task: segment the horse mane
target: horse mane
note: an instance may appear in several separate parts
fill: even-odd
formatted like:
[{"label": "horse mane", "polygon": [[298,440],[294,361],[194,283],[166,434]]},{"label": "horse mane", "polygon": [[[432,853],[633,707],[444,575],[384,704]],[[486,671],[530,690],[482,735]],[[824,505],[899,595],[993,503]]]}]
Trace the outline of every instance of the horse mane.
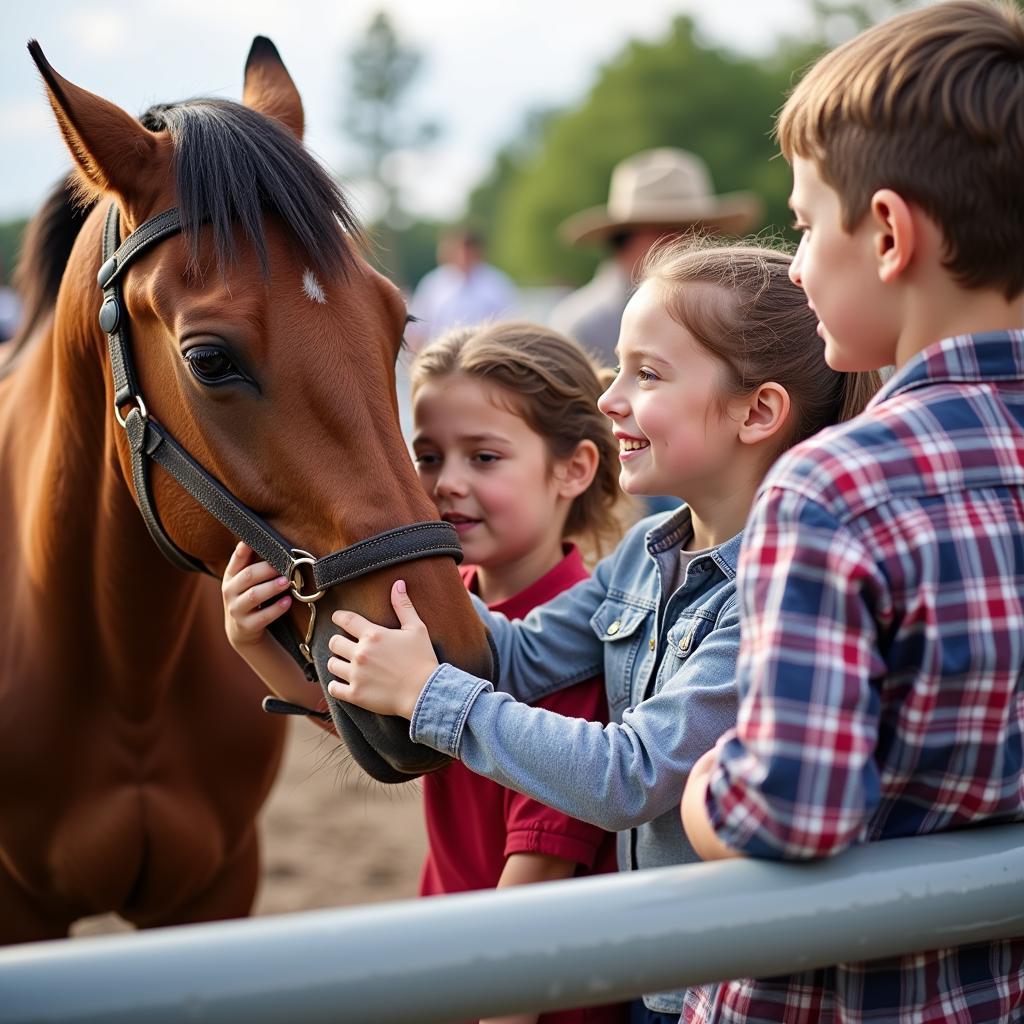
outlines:
[{"label": "horse mane", "polygon": [[54,186],[42,205],[26,226],[13,281],[22,303],[22,314],[16,334],[5,347],[6,355],[0,367],[0,378],[8,374],[43,320],[54,308],[59,288],[72,247],[96,199],[83,199],[77,187],[77,176],[70,172]]},{"label": "horse mane", "polygon": [[221,275],[237,255],[233,227],[239,224],[256,251],[264,274],[268,272],[263,216],[277,215],[318,271],[328,273],[340,265],[343,271],[355,261],[351,243],[363,244],[363,237],[351,208],[338,185],[291,131],[274,119],[235,102],[213,98],[197,98],[176,103],[152,105],[139,119],[151,132],[167,131],[173,141],[177,198],[193,272],[199,273],[199,228],[206,222],[212,227],[217,267]]}]

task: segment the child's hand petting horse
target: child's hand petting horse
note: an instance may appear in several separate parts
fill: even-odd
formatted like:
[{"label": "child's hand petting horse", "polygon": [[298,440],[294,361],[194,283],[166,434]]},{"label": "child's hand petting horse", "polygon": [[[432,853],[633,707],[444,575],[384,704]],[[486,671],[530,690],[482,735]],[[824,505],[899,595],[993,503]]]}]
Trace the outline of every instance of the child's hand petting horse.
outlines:
[{"label": "child's hand petting horse", "polygon": [[231,646],[241,654],[245,649],[262,645],[267,638],[267,627],[290,607],[292,600],[288,593],[289,581],[268,563],[259,559],[255,552],[243,542],[239,542],[232,554],[222,579],[222,596],[225,614],[225,628]]},{"label": "child's hand petting horse", "polygon": [[373,623],[354,612],[336,611],[331,620],[345,632],[331,636],[329,647],[335,656],[328,660],[327,669],[341,681],[330,681],[327,691],[335,698],[377,713],[396,715],[411,719],[421,691],[438,664],[429,635],[406,591],[406,583],[399,579],[392,588],[391,600],[401,626],[393,629]]}]

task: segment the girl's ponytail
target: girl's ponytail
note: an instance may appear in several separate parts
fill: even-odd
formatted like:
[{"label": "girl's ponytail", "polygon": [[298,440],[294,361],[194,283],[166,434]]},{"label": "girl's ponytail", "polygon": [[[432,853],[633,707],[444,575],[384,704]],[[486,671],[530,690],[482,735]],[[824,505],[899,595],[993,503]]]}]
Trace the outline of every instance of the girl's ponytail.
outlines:
[{"label": "girl's ponytail", "polygon": [[860,414],[867,406],[881,385],[882,379],[878,371],[843,373],[842,400],[836,419],[836,423],[851,419]]}]

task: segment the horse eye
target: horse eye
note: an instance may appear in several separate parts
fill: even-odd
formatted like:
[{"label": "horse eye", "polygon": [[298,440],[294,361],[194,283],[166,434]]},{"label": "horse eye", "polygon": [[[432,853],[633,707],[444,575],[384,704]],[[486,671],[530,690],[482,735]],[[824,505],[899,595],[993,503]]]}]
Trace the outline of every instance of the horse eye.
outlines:
[{"label": "horse eye", "polygon": [[218,385],[234,380],[247,380],[246,376],[241,373],[224,350],[211,346],[197,346],[184,353],[184,358],[193,376],[204,385]]}]

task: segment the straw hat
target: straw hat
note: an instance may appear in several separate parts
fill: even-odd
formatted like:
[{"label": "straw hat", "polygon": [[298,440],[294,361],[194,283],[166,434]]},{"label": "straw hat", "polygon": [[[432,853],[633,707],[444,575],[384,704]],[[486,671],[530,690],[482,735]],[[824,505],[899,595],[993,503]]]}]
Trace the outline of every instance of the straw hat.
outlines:
[{"label": "straw hat", "polygon": [[694,154],[675,148],[658,148],[640,152],[618,163],[612,171],[607,207],[592,207],[574,215],[561,224],[559,230],[564,240],[575,245],[593,243],[629,227],[647,227],[684,228],[698,224],[712,231],[727,234],[738,234],[753,226],[762,216],[762,203],[752,192],[736,192],[715,196],[708,165]]}]

